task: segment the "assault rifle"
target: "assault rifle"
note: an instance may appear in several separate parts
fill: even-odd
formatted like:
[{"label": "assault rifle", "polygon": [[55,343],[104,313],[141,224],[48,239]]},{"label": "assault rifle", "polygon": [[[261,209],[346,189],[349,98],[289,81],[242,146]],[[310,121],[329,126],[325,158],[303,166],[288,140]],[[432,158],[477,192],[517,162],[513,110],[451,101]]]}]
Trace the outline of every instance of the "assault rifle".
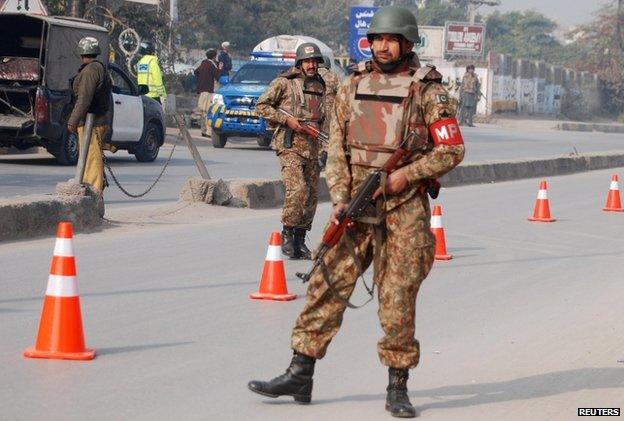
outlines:
[{"label": "assault rifle", "polygon": [[[404,157],[407,152],[405,148],[406,142],[410,136],[408,136],[400,145],[398,149],[392,154],[382,167],[369,174],[355,196],[349,203],[347,208],[338,215],[338,225],[332,223],[326,230],[322,237],[321,244],[318,249],[314,261],[313,266],[308,273],[296,273],[296,276],[300,278],[304,283],[308,281],[313,272],[323,263],[323,259],[326,254],[333,246],[337,244],[347,228],[351,223],[361,216],[363,216],[366,209],[372,202],[374,193],[381,185],[381,181],[394,170],[398,162]],[[342,298],[337,293],[329,280],[325,279],[330,289],[338,297]]]},{"label": "assault rifle", "polygon": [[[299,120],[299,122],[302,127],[304,132],[313,138],[320,141],[324,143],[329,143],[329,135],[326,133],[318,129],[308,122],[303,121]],[[291,117],[296,119],[296,117],[287,111],[281,108],[277,110],[288,117]]]}]

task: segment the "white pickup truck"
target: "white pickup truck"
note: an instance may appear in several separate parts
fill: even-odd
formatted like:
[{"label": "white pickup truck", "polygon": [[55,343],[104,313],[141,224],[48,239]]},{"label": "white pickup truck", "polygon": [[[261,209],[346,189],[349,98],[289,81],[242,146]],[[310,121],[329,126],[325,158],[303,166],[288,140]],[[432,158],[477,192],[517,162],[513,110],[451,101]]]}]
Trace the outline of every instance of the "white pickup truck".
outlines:
[{"label": "white pickup truck", "polygon": [[108,33],[106,29],[83,20],[69,18],[3,13],[0,17],[0,146],[13,146],[20,149],[25,149],[35,146],[43,146],[63,165],[75,165],[78,157],[78,144],[76,136],[67,131],[66,123],[71,111],[71,92],[68,81],[80,67],[79,58],[74,52],[78,40],[85,36],[95,36],[99,41],[103,51],[99,57],[107,67],[113,82],[110,121],[106,142],[135,155],[139,162],[150,162],[156,159],[165,136],[164,113],[159,103],[144,95],[147,91],[147,86],[137,86],[121,68],[108,62]]}]

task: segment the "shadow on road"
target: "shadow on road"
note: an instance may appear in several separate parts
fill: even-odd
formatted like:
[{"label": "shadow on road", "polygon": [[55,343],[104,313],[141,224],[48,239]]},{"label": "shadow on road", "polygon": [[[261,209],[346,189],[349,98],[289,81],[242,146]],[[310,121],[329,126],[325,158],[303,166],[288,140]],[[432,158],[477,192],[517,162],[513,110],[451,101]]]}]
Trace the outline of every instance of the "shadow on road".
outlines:
[{"label": "shadow on road", "polygon": [[191,344],[195,342],[186,341],[188,342],[178,342],[155,344],[150,344],[131,346],[101,348],[95,349],[98,356],[115,354],[133,352],[163,348],[181,346]]},{"label": "shadow on road", "polygon": [[[113,291],[80,294],[81,297],[92,297],[115,296],[120,296],[136,294],[143,294],[167,292],[183,291],[207,289],[219,288],[238,287],[250,285],[257,285],[258,281],[252,281],[248,282],[233,282],[217,284],[206,284],[185,286],[156,288],[149,288],[129,290]],[[9,299],[0,300],[0,303],[11,303],[18,302],[39,301],[43,298],[39,296],[37,297],[28,297]]]},{"label": "shadow on road", "polygon": [[[413,391],[409,393],[411,398],[430,398],[438,401],[416,406],[420,412],[433,409],[458,408],[495,403],[546,397],[583,390],[618,388],[624,389],[624,368],[604,367],[600,368],[587,368],[547,373],[505,381],[487,383],[456,385],[424,390]],[[335,399],[317,400],[316,404],[352,401],[385,401],[385,393],[376,394],[347,396]]]}]

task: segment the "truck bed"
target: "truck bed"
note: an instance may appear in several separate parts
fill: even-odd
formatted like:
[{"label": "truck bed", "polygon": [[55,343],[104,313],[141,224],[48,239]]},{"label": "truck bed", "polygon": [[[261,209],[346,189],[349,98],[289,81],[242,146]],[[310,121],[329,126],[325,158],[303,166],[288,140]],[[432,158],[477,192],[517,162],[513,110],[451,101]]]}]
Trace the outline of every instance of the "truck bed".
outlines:
[{"label": "truck bed", "polygon": [[33,123],[32,119],[22,116],[10,115],[0,114],[0,129],[22,130],[26,128]]}]

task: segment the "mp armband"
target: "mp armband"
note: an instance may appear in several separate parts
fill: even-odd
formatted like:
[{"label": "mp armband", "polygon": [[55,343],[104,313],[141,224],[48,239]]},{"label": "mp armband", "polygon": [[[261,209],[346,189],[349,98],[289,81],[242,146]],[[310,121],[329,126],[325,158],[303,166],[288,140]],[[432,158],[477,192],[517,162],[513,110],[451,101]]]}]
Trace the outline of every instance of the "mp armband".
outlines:
[{"label": "mp armband", "polygon": [[429,133],[435,147],[441,145],[455,146],[464,144],[460,129],[457,120],[454,118],[445,118],[435,122],[429,126]]}]

